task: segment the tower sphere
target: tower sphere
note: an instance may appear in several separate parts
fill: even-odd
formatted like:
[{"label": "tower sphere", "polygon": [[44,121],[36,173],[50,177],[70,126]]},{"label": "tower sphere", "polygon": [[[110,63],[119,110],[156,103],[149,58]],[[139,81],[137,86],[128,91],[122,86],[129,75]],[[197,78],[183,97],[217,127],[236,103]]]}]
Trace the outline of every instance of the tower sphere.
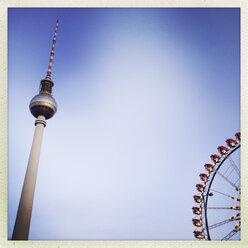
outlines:
[{"label": "tower sphere", "polygon": [[47,119],[51,118],[56,112],[57,110],[57,105],[55,100],[50,94],[44,93],[40,93],[32,98],[29,107],[31,112],[33,116],[37,118],[38,116],[43,115]]}]

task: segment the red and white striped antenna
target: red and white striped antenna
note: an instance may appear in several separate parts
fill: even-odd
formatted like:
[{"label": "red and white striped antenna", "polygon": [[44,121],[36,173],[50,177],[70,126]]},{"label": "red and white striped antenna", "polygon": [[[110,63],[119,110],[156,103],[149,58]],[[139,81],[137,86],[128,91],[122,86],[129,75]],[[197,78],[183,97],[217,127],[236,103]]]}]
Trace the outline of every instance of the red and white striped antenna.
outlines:
[{"label": "red and white striped antenna", "polygon": [[58,26],[58,20],[57,20],[55,32],[53,39],[52,50],[50,54],[49,66],[48,69],[46,77],[50,79],[51,79],[51,71],[53,58],[54,54],[54,50],[56,41],[56,38]]}]

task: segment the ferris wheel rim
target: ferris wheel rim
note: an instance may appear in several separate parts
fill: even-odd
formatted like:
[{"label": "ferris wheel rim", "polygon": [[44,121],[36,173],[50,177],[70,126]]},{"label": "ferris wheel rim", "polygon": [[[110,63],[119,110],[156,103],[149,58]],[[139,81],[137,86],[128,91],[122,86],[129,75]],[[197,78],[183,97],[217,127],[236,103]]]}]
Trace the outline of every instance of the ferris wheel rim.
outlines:
[{"label": "ferris wheel rim", "polygon": [[[208,184],[208,189],[206,195],[205,193],[206,198],[204,202],[203,200],[204,209],[205,221],[207,236],[208,236],[207,239],[210,240],[211,240],[209,229],[207,215],[207,208],[209,192],[211,188],[212,184],[213,181],[217,172],[227,158],[234,152],[240,148],[241,144],[239,143],[238,142],[237,146],[230,151],[219,164],[217,168],[214,171],[214,173],[212,177],[211,178],[210,182]],[[205,185],[205,187],[207,183],[206,181]],[[201,219],[202,217],[202,212],[201,214]],[[203,192],[202,195],[203,197]]]}]

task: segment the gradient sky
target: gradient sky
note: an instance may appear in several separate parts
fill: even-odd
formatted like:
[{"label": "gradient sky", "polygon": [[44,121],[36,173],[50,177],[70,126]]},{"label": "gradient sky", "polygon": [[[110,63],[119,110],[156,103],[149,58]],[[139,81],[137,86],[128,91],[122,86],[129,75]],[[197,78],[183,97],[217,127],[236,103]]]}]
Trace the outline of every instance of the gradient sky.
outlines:
[{"label": "gradient sky", "polygon": [[233,138],[235,133],[240,130],[240,10],[236,8],[203,9],[169,8],[138,9],[118,8],[71,8],[9,8],[8,15],[8,199],[8,237],[11,238],[35,127],[34,119],[29,110],[29,103],[32,97],[38,93],[39,83],[46,75],[56,20],[59,19],[59,24],[52,73],[54,84],[53,95],[58,105],[58,112],[47,124],[44,133],[35,194],[29,239],[35,240],[92,239],[123,239],[194,240],[192,218],[193,196],[196,192],[195,184],[200,182],[199,174],[204,171],[204,163],[210,162],[210,155],[217,152],[217,146],[224,145],[226,138]]}]

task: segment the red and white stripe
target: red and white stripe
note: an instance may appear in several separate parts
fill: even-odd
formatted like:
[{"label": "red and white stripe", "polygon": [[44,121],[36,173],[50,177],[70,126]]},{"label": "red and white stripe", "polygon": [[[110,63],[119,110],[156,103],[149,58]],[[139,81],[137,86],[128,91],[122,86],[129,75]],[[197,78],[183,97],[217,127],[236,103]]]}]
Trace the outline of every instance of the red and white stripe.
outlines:
[{"label": "red and white stripe", "polygon": [[53,39],[52,50],[50,54],[49,67],[48,66],[47,76],[45,77],[51,78],[52,60],[53,62],[54,51],[56,40],[57,31],[58,27],[58,20],[57,20],[55,32]]}]

